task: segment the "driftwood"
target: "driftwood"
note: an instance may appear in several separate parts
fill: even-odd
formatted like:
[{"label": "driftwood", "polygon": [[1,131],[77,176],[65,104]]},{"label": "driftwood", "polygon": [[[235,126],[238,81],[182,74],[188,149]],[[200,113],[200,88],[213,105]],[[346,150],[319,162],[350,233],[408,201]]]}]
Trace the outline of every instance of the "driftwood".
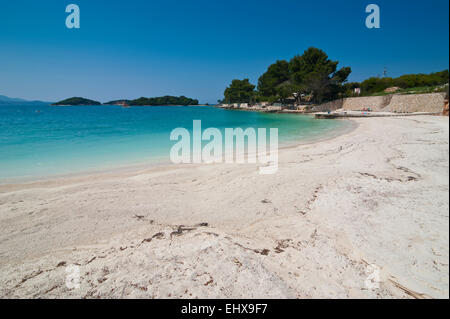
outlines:
[{"label": "driftwood", "polygon": [[407,294],[411,296],[416,299],[433,299],[432,297],[422,293],[416,292],[410,289],[391,279],[388,280],[395,286],[403,291]]}]

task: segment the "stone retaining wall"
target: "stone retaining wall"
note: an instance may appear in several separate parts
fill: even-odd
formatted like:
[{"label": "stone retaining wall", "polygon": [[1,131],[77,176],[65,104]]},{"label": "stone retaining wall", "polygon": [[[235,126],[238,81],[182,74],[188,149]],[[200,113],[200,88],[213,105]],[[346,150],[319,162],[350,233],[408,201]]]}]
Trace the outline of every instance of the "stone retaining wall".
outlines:
[{"label": "stone retaining wall", "polygon": [[345,98],[325,103],[314,107],[313,110],[319,112],[333,111],[338,109],[351,110],[355,111],[367,108],[370,108],[374,111],[397,112],[443,112],[445,93],[430,93],[428,94],[408,94],[400,95],[398,94],[382,96],[362,97]]},{"label": "stone retaining wall", "polygon": [[396,112],[433,112],[438,113],[442,112],[444,107],[445,101],[445,93],[435,93],[431,94],[421,94],[399,95],[393,95],[392,99],[390,103],[383,111]]}]

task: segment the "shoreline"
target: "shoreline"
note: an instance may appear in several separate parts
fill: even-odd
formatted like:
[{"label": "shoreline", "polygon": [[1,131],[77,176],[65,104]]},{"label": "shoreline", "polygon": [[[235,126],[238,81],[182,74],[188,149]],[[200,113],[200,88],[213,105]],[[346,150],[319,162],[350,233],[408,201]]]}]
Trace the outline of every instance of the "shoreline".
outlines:
[{"label": "shoreline", "polygon": [[[0,241],[0,298],[34,297],[41,298],[364,298],[449,298],[448,165],[449,125],[447,117],[420,116],[388,118],[353,119],[359,125],[351,131],[328,140],[283,149],[279,155],[279,171],[273,175],[259,175],[254,164],[181,165],[175,168],[151,169],[15,185],[8,190],[0,186],[0,219],[3,227]],[[82,276],[80,289],[70,290],[65,287],[65,265],[79,265]],[[378,289],[367,289],[368,264],[379,268]]]},{"label": "shoreline", "polygon": [[[8,178],[0,181],[0,191],[9,186],[13,187],[14,185],[31,184],[42,182],[50,182],[54,180],[85,178],[94,175],[110,175],[116,172],[124,172],[149,169],[159,169],[157,168],[168,169],[173,168],[175,164],[165,161],[158,161],[153,162],[149,161],[145,163],[141,162],[127,163],[122,165],[112,166],[108,168],[99,168],[81,171],[73,173],[49,175],[50,176],[22,177]],[[337,131],[331,131],[323,136],[319,136],[308,138],[303,141],[299,140],[295,140],[284,141],[279,144],[279,151],[285,149],[294,148],[303,145],[311,144],[336,138],[341,135],[349,133],[357,128],[358,124],[350,119],[344,119],[348,124]],[[186,164],[190,166],[195,164]],[[224,164],[223,162],[217,164]],[[248,155],[246,151],[245,155]]]}]

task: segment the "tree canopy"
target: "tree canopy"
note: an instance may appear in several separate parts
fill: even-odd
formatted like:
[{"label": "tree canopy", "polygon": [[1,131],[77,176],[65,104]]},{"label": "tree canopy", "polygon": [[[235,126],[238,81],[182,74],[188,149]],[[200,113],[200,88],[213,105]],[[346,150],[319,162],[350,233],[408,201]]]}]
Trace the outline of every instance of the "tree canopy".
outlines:
[{"label": "tree canopy", "polygon": [[172,96],[164,96],[162,97],[157,97],[149,98],[141,97],[141,98],[129,101],[129,105],[136,106],[158,106],[177,105],[181,105],[185,106],[192,105],[198,105],[198,100],[185,97],[185,96],[176,97]]},{"label": "tree canopy", "polygon": [[268,70],[259,78],[258,83],[258,90],[261,96],[268,97],[277,95],[279,92],[280,85],[290,80],[289,66],[288,62],[284,60],[280,60],[275,63],[269,66]]},{"label": "tree canopy", "polygon": [[346,81],[351,72],[351,67],[345,67],[337,70],[339,62],[330,60],[327,54],[323,50],[312,47],[305,51],[302,55],[298,55],[292,58],[289,64],[290,79],[298,93],[312,94],[314,101],[319,103],[325,100],[329,100],[337,98],[339,94],[344,91],[343,85]]},{"label": "tree canopy", "polygon": [[382,78],[376,77],[372,77],[360,83],[361,90],[363,94],[370,94],[374,93],[381,92],[387,88],[392,87],[399,87],[403,89],[419,87],[426,87],[447,84],[449,81],[449,70],[444,70],[444,71],[427,74],[411,74],[403,75],[399,77],[395,78],[387,77]]},{"label": "tree canopy", "polygon": [[256,92],[254,85],[250,83],[248,79],[240,80],[233,80],[230,86],[224,92],[225,97],[223,103],[245,103],[261,101],[276,102],[282,102],[292,97],[298,99],[304,96],[312,97],[312,102],[319,103],[336,99],[340,97],[353,96],[356,88],[360,88],[363,95],[368,95],[381,92],[390,87],[397,87],[404,89],[439,86],[449,83],[449,70],[427,74],[407,74],[396,78],[384,77],[372,77],[360,83],[358,82],[347,83],[348,78],[352,71],[350,67],[343,67],[338,69],[339,62],[331,60],[325,52],[317,48],[311,47],[299,55],[293,57],[290,61],[278,60],[269,66],[266,71],[259,77]]},{"label": "tree canopy", "polygon": [[289,62],[285,60],[279,60],[269,66],[267,70],[258,80],[257,92],[254,91],[254,87],[247,79],[243,80],[234,80],[231,84],[225,91],[225,97],[224,102],[229,103],[249,102],[250,100],[273,101],[282,101],[294,95],[299,96],[302,94],[312,95],[315,102],[320,102],[337,98],[339,94],[345,91],[343,86],[352,70],[348,66],[337,70],[338,62],[330,60],[325,52],[316,48],[310,48],[301,55],[298,55],[292,58]]},{"label": "tree canopy", "polygon": [[224,94],[224,103],[248,103],[254,101],[255,93],[255,85],[251,84],[248,79],[238,80],[238,79],[233,80],[229,87],[226,88]]}]

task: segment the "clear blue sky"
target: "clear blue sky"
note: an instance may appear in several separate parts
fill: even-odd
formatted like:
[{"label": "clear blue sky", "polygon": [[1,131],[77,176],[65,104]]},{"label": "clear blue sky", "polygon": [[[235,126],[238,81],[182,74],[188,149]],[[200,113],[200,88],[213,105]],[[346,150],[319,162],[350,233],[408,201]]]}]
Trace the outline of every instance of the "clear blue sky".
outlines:
[{"label": "clear blue sky", "polygon": [[[294,0],[137,0],[117,1],[95,0],[0,0],[0,94],[16,97],[54,101],[73,96],[81,96],[102,101],[123,98],[136,98],[142,96],[184,95],[211,103],[222,97],[224,89],[233,78],[249,78],[255,85],[258,78],[276,59],[288,59],[311,46],[321,48],[334,60],[340,61],[340,66],[351,66],[353,70],[350,81],[359,81],[381,73],[386,65],[390,77],[406,73],[431,72],[447,69],[449,61],[449,0],[443,0],[347,0],[343,1],[321,0],[308,1]],[[371,3],[379,4],[381,11],[381,29],[367,29],[365,25],[365,7]],[[81,29],[67,29],[65,7],[71,3],[79,4],[81,12]]]}]

